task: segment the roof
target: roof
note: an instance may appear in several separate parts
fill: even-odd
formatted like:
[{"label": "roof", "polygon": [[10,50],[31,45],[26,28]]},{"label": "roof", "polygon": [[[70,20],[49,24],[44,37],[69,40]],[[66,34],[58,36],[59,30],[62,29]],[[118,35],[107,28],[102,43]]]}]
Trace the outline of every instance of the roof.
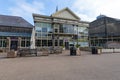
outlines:
[{"label": "roof", "polygon": [[[110,17],[106,16],[101,16],[103,17],[98,18],[95,20],[89,23],[91,24],[89,25],[94,24],[99,25],[96,23],[99,23],[99,21],[104,21],[104,19],[109,20],[111,23],[112,20],[112,23],[115,22],[120,22],[120,19]],[[111,21],[110,21],[110,20],[111,20]]]},{"label": "roof", "polygon": [[[61,10],[60,10],[53,14],[51,16],[53,17],[71,18],[72,19],[80,20],[80,18],[67,7]],[[66,12],[68,12],[66,13]],[[68,14],[67,14],[68,13]]]},{"label": "roof", "polygon": [[50,18],[52,17],[44,15],[33,13],[33,15],[32,13],[33,17],[41,17]]},{"label": "roof", "polygon": [[31,37],[31,33],[23,33],[11,32],[0,32],[0,36],[18,36],[27,37]]},{"label": "roof", "polygon": [[15,16],[1,15],[0,16],[0,25],[3,26],[8,26],[21,27],[33,28],[33,25],[31,24],[21,17]]}]

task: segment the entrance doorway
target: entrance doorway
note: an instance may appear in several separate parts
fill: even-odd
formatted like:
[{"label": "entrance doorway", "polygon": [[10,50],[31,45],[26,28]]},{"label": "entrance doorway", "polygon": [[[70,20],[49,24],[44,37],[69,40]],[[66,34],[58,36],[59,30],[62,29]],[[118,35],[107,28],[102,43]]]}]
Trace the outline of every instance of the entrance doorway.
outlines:
[{"label": "entrance doorway", "polygon": [[13,50],[17,50],[18,45],[18,41],[11,41],[11,44],[10,49]]},{"label": "entrance doorway", "polygon": [[10,50],[17,50],[18,46],[18,38],[14,37],[11,38]]},{"label": "entrance doorway", "polygon": [[69,49],[69,42],[65,42],[65,48],[68,49]]}]

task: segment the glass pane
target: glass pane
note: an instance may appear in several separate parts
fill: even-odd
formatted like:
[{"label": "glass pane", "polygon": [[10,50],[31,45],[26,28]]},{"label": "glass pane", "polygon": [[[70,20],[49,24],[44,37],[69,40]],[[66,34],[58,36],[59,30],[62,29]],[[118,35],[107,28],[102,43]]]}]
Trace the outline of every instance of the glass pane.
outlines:
[{"label": "glass pane", "polygon": [[35,26],[37,27],[35,28],[36,32],[41,32],[42,30],[42,28],[40,27]]},{"label": "glass pane", "polygon": [[36,46],[39,47],[41,46],[41,40],[36,40]]},{"label": "glass pane", "polygon": [[6,40],[3,40],[3,47],[6,47]]},{"label": "glass pane", "polygon": [[0,47],[2,47],[2,40],[0,40]]},{"label": "glass pane", "polygon": [[47,32],[47,28],[42,28],[42,32]]},{"label": "glass pane", "polygon": [[63,40],[60,40],[59,43],[60,46],[63,46]]},{"label": "glass pane", "polygon": [[47,37],[47,35],[48,34],[44,33],[43,32],[42,37]]},{"label": "glass pane", "polygon": [[58,42],[59,41],[55,40],[55,46],[58,46]]},{"label": "glass pane", "polygon": [[42,40],[42,44],[43,48],[45,46],[47,46],[47,40]]},{"label": "glass pane", "polygon": [[36,33],[37,38],[38,37],[41,37],[41,33]]},{"label": "glass pane", "polygon": [[48,40],[48,46],[52,46],[52,40]]},{"label": "glass pane", "polygon": [[52,39],[50,38],[52,38],[52,34],[48,34],[48,38]]},{"label": "glass pane", "polygon": [[59,28],[60,33],[63,33],[63,26],[61,24]]},{"label": "glass pane", "polygon": [[25,41],[22,41],[21,44],[22,47],[25,47]]},{"label": "glass pane", "polygon": [[55,33],[59,32],[58,31],[58,29],[55,29]]},{"label": "glass pane", "polygon": [[30,41],[26,41],[26,47],[30,47]]},{"label": "glass pane", "polygon": [[64,33],[73,33],[71,34],[75,33],[75,29],[76,30],[74,26],[69,24],[65,24],[64,23],[63,28]]},{"label": "glass pane", "polygon": [[48,23],[47,29],[48,31],[46,32],[51,33],[52,33],[53,29],[52,31],[52,27],[51,24]]}]

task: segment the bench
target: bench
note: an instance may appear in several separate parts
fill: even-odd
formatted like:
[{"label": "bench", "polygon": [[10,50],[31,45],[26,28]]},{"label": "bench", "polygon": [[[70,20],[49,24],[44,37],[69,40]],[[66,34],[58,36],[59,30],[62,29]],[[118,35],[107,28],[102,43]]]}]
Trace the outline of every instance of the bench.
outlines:
[{"label": "bench", "polygon": [[40,48],[39,51],[41,54],[39,55],[44,56],[48,56],[49,55],[49,51],[48,48]]},{"label": "bench", "polygon": [[18,54],[21,56],[23,56],[35,54],[37,57],[37,49],[20,49],[19,51],[18,49]]},{"label": "bench", "polygon": [[60,47],[56,47],[52,48],[53,47],[49,48],[50,53],[62,53],[62,48]]}]

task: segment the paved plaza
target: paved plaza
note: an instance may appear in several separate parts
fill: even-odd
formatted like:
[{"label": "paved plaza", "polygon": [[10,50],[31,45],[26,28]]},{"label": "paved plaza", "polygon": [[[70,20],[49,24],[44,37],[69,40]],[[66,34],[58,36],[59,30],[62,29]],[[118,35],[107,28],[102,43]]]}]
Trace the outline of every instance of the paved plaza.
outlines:
[{"label": "paved plaza", "polygon": [[9,58],[0,58],[0,80],[120,80],[120,53],[106,54],[96,55],[92,55],[88,52],[82,52],[82,55],[80,56],[69,56],[68,52],[66,50],[66,52],[62,54],[45,56],[31,57],[27,57]]}]

